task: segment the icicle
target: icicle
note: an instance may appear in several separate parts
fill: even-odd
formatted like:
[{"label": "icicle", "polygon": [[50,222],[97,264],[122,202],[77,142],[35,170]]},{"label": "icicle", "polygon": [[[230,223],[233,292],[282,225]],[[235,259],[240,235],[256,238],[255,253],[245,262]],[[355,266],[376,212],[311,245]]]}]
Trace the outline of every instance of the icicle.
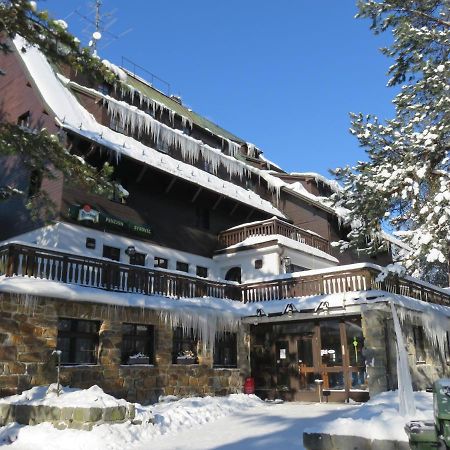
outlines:
[{"label": "icicle", "polygon": [[173,328],[178,327],[182,327],[185,332],[189,332],[192,327],[195,334],[212,352],[214,348],[215,338],[218,333],[223,333],[228,331],[235,332],[239,329],[240,322],[240,318],[232,314],[221,311],[212,311],[197,309],[180,308],[172,310],[163,310],[159,311],[159,315],[162,322]]},{"label": "icicle", "polygon": [[394,325],[394,329],[396,336],[397,358],[397,374],[398,382],[399,404],[399,414],[405,417],[411,417],[415,415],[416,411],[414,400],[411,376],[408,361],[408,357],[402,331],[394,302],[390,302],[391,309]]},{"label": "icicle", "polygon": [[224,155],[220,150],[211,147],[201,141],[185,135],[179,130],[168,127],[141,110],[124,102],[118,101],[105,95],[104,102],[112,119],[116,121],[123,129],[127,129],[132,133],[137,133],[139,138],[143,133],[151,135],[157,146],[161,145],[166,147],[179,148],[184,160],[190,163],[194,163],[201,157],[209,164],[213,174],[217,174],[220,166],[224,167],[230,176],[237,175],[241,179],[250,172],[247,165],[233,158],[239,153],[240,145],[227,139],[231,156]]}]

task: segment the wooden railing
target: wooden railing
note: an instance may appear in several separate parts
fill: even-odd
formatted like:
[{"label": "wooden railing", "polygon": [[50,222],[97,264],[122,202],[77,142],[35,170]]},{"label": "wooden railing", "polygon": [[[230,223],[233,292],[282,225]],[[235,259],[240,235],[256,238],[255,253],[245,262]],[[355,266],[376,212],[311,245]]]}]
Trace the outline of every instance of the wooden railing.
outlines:
[{"label": "wooden railing", "polygon": [[139,293],[147,295],[159,295],[177,298],[181,297],[190,298],[207,296],[240,300],[240,288],[238,284],[213,281],[167,271],[136,266],[108,260],[86,257],[19,244],[11,244],[0,249],[0,275],[13,276],[27,276],[90,287],[129,293]]},{"label": "wooden railing", "polygon": [[293,277],[276,279],[269,281],[241,284],[242,301],[246,303],[261,302],[271,300],[318,295],[325,295],[356,291],[377,290],[398,294],[428,302],[450,306],[450,295],[443,290],[407,277],[402,279],[397,276],[391,276],[382,281],[376,281],[381,271],[375,267],[365,266],[359,268],[355,267],[340,271],[338,266],[334,269],[324,273],[318,273],[314,271],[310,274],[306,273]]},{"label": "wooden railing", "polygon": [[218,237],[220,247],[223,248],[240,243],[247,238],[254,236],[281,235],[305,244],[329,254],[331,254],[330,244],[329,241],[322,237],[276,218],[273,218],[268,220],[245,225],[221,232]]},{"label": "wooden railing", "polygon": [[428,302],[450,306],[450,294],[441,289],[410,278],[389,277],[384,281],[376,281],[380,271],[375,265],[360,264],[332,268],[319,271],[306,271],[290,277],[275,278],[268,281],[250,282],[239,284],[228,282],[208,280],[162,270],[124,264],[110,260],[86,257],[14,243],[0,247],[0,275],[13,276],[26,276],[114,291],[150,295],[160,295],[175,298],[191,298],[207,296],[241,301],[245,303],[251,303],[285,299],[315,295],[324,295],[356,291],[379,290],[399,294]]}]

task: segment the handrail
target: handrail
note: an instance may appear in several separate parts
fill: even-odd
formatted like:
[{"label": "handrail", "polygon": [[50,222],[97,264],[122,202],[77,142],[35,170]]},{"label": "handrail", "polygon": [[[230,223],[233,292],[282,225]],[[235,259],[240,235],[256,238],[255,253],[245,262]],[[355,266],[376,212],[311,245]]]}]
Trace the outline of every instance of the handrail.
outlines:
[{"label": "handrail", "polygon": [[12,243],[0,247],[0,275],[13,276],[27,276],[114,291],[152,295],[160,295],[176,298],[193,298],[207,296],[251,303],[316,295],[325,295],[356,291],[381,290],[421,300],[427,302],[450,306],[450,294],[440,289],[410,278],[401,278],[397,276],[388,277],[383,281],[377,280],[382,268],[359,265],[334,268],[333,271],[315,271],[301,273],[292,277],[237,284],[224,281],[215,281],[167,271],[126,264],[110,260],[80,256],[68,253],[40,248],[18,243]]},{"label": "handrail", "polygon": [[238,285],[227,282],[220,282],[167,271],[126,264],[111,260],[80,256],[68,253],[25,245],[12,243],[0,248],[0,275],[13,276],[30,276],[60,282],[129,293],[140,293],[148,295],[161,295],[178,298],[182,297],[191,298],[207,296],[225,298],[233,300],[240,300],[240,289]]},{"label": "handrail", "polygon": [[256,236],[281,235],[320,250],[331,255],[331,248],[328,240],[320,236],[274,217],[268,220],[258,222],[250,224],[245,224],[240,227],[235,227],[232,229],[220,232],[218,237],[220,247],[225,248],[240,243],[249,237]]}]

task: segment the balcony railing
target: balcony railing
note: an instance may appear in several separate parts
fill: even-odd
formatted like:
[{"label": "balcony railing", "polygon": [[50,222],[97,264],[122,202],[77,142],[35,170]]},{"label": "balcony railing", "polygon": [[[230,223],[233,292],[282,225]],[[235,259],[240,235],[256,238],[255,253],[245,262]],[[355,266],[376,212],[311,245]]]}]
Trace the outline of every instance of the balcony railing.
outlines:
[{"label": "balcony railing", "polygon": [[283,221],[276,218],[273,218],[268,220],[240,226],[219,233],[219,244],[222,249],[239,243],[250,237],[257,236],[280,235],[305,244],[331,255],[330,244],[328,240],[320,236]]},{"label": "balcony railing", "polygon": [[159,295],[178,298],[180,297],[191,298],[207,296],[237,300],[241,299],[239,286],[233,283],[213,281],[167,271],[136,266],[108,260],[81,256],[19,244],[11,244],[0,248],[0,275],[13,276],[29,276],[59,282],[128,293],[138,293],[148,295]]},{"label": "balcony railing", "polygon": [[176,298],[191,298],[207,296],[234,300],[251,303],[316,295],[321,295],[370,290],[380,290],[398,294],[428,302],[450,306],[450,294],[441,289],[408,277],[404,278],[393,277],[381,282],[376,280],[380,272],[376,265],[360,264],[345,266],[339,266],[321,271],[307,271],[288,277],[275,278],[271,280],[238,284],[221,281],[214,281],[177,273],[125,264],[109,260],[79,256],[67,253],[39,248],[17,243],[0,247],[0,275],[13,276],[29,276],[58,282],[128,293],[140,293],[146,295],[159,295]]}]

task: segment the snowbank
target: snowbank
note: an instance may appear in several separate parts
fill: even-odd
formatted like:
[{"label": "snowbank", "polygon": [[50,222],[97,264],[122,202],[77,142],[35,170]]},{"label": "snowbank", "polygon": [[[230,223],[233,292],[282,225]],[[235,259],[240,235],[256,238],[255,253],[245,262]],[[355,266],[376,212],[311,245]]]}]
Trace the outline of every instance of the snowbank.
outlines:
[{"label": "snowbank", "polygon": [[[232,415],[261,406],[266,406],[258,397],[241,394],[234,394],[226,397],[194,397],[168,403],[164,402],[144,407],[136,403],[136,419],[144,419],[141,425],[132,425],[128,423],[109,425],[105,424],[94,427],[92,431],[64,430],[56,430],[52,425],[44,423],[34,426],[20,426],[16,424],[11,424],[0,429],[0,445],[12,442],[11,449],[39,449],[52,450],[75,449],[97,449],[120,450],[139,445],[143,448],[154,448],[152,441],[155,437],[163,435],[174,435],[187,429],[198,427],[203,424],[213,422],[222,417]],[[145,419],[150,416],[154,417],[155,424],[149,423]]]},{"label": "snowbank", "polygon": [[399,415],[399,404],[397,391],[393,391],[380,394],[351,412],[344,412],[342,417],[329,422],[322,422],[315,426],[304,431],[310,433],[314,432],[329,434],[358,436],[373,439],[407,441],[408,439],[404,429],[405,424],[412,419],[425,420],[433,420],[433,394],[424,392],[415,392],[414,396],[417,407],[417,411],[415,416],[411,418],[406,418]]},{"label": "snowbank", "polygon": [[56,407],[80,407],[84,408],[97,407],[101,408],[121,406],[125,406],[129,403],[122,399],[118,399],[106,393],[97,385],[92,386],[88,389],[80,389],[60,386],[60,394],[58,397],[56,392],[57,388],[56,383],[49,386],[42,386],[34,387],[29,390],[25,391],[20,394],[0,399],[0,403],[5,403],[17,405],[42,405]]}]

